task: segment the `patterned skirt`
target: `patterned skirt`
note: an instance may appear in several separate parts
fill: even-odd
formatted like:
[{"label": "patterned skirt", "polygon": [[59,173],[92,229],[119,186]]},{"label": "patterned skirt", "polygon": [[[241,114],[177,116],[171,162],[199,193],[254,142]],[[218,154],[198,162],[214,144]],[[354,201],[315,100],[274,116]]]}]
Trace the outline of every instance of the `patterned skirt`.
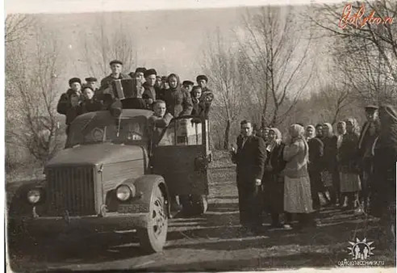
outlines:
[{"label": "patterned skirt", "polygon": [[297,178],[291,178],[285,175],[284,186],[284,211],[291,213],[310,213],[314,211],[312,205],[312,198],[311,193],[310,180],[308,176]]},{"label": "patterned skirt", "polygon": [[359,175],[355,173],[352,173],[340,172],[340,192],[342,193],[357,192],[361,190],[361,183]]}]

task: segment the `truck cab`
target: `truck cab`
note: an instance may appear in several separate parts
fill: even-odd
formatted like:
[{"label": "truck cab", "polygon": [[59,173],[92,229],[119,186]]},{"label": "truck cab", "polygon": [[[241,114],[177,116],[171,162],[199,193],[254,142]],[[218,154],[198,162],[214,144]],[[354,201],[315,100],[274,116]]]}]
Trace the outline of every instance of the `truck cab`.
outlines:
[{"label": "truck cab", "polygon": [[[206,171],[209,156],[208,141],[208,121],[190,116],[173,119],[168,127],[164,131],[160,141],[156,147],[150,144],[148,128],[148,119],[154,113],[150,110],[125,109],[117,120],[107,111],[102,111],[87,113],[76,118],[71,125],[65,148],[48,161],[44,168],[45,179],[31,181],[19,187],[11,200],[8,216],[8,235],[18,239],[27,232],[34,237],[40,234],[60,233],[72,228],[83,228],[95,232],[128,229],[136,229],[141,247],[148,253],[158,252],[162,250],[166,241],[170,211],[170,197],[174,195],[184,196],[188,199],[194,196],[205,196],[209,193]],[[194,202],[186,201],[186,207],[190,204],[194,207]]]}]

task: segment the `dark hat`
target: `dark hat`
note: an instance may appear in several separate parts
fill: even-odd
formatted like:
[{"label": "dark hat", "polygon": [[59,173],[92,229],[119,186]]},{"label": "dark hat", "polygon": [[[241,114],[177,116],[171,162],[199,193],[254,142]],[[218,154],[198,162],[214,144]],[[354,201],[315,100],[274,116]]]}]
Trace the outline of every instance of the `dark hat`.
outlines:
[{"label": "dark hat", "polygon": [[157,73],[156,70],[152,68],[153,69],[149,69],[144,72],[144,76],[145,78],[151,75],[156,75],[157,77]]},{"label": "dark hat", "polygon": [[69,87],[72,83],[79,82],[77,83],[81,84],[81,79],[76,77],[72,78],[69,80]]},{"label": "dark hat", "polygon": [[144,67],[138,67],[137,69],[136,67],[135,73],[145,73],[146,72],[146,68]]},{"label": "dark hat", "polygon": [[365,108],[366,111],[374,111],[378,109],[378,106],[371,104],[372,105],[367,105]]},{"label": "dark hat", "polygon": [[112,60],[109,64],[110,65],[117,64],[124,65],[122,64],[124,63],[119,60]]},{"label": "dark hat", "polygon": [[84,85],[82,89],[83,89],[84,92],[85,89],[89,89],[93,91],[94,92],[95,92],[91,86],[85,85]]},{"label": "dark hat", "polygon": [[196,82],[197,82],[203,79],[207,82],[208,82],[208,80],[207,76],[203,75],[199,75],[198,77],[197,75]]},{"label": "dark hat", "polygon": [[97,82],[97,78],[93,77],[89,77],[84,79],[86,80],[84,81],[89,82]]},{"label": "dark hat", "polygon": [[185,85],[194,85],[194,83],[193,82],[189,80],[185,80],[185,82],[184,80],[182,84]]}]

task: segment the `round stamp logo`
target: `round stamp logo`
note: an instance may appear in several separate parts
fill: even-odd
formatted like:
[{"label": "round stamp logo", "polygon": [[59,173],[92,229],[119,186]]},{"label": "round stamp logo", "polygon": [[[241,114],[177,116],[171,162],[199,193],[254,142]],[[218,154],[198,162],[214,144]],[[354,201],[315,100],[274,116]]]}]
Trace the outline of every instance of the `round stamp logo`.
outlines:
[{"label": "round stamp logo", "polygon": [[375,254],[371,251],[375,249],[375,247],[372,247],[373,242],[367,242],[366,238],[365,238],[361,241],[357,238],[356,237],[356,242],[350,242],[349,240],[350,247],[347,248],[350,250],[350,255],[353,256],[354,261],[355,260],[365,260],[370,256]]}]

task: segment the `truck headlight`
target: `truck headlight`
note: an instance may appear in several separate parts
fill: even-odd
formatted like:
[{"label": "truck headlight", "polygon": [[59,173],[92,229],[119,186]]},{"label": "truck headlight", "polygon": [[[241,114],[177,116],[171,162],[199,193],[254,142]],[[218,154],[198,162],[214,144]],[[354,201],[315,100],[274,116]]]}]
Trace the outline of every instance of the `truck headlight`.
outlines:
[{"label": "truck headlight", "polygon": [[127,185],[123,184],[123,185],[118,186],[116,190],[116,194],[117,198],[121,201],[126,201],[135,196],[135,186],[133,185]]},{"label": "truck headlight", "polygon": [[27,198],[28,200],[31,204],[35,204],[38,203],[41,199],[42,194],[40,190],[38,189],[34,189],[30,190],[27,194]]}]

